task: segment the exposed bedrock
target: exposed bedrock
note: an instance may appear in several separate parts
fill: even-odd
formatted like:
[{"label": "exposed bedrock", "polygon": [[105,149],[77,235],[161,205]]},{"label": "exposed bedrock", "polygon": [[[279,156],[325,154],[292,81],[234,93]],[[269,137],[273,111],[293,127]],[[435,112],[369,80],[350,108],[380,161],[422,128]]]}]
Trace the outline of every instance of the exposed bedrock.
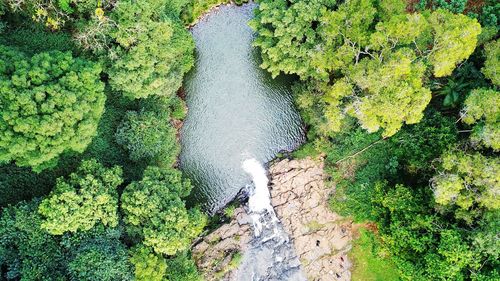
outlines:
[{"label": "exposed bedrock", "polygon": [[[300,263],[302,273],[311,281],[350,280],[350,270],[351,265],[346,254],[350,248],[351,234],[351,222],[330,211],[328,204],[329,195],[333,188],[325,185],[324,181],[323,162],[311,159],[295,160],[285,159],[272,164],[269,170],[271,199],[275,211],[285,230],[289,235]],[[217,280],[238,280],[237,271],[242,254],[250,248],[253,237],[250,220],[247,216],[243,208],[237,208],[231,221],[223,225],[205,237],[193,249],[194,255],[201,272],[205,275],[206,281]]]}]

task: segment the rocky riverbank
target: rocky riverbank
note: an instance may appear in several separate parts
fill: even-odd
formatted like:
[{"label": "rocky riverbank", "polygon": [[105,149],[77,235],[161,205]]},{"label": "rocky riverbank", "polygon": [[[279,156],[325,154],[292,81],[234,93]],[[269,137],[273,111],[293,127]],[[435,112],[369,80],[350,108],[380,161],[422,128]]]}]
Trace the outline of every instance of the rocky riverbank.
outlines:
[{"label": "rocky riverbank", "polygon": [[[300,262],[302,271],[309,281],[350,280],[350,263],[346,255],[350,248],[351,234],[351,222],[344,219],[329,210],[328,203],[329,194],[333,188],[325,186],[322,162],[310,159],[298,160],[291,160],[285,159],[275,163],[269,168],[270,178],[270,188],[273,206],[277,215],[291,239]],[[243,208],[237,208],[234,213],[233,218],[229,223],[223,225],[205,237],[194,247],[193,252],[197,264],[207,281],[216,280],[236,280],[235,273],[241,259],[241,255],[247,248],[253,237],[250,226],[250,221]]]}]

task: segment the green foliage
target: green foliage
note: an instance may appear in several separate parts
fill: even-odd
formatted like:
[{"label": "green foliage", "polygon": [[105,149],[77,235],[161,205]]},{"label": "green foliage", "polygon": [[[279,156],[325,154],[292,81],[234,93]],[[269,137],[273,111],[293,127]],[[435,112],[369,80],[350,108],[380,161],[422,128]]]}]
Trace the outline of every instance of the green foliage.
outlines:
[{"label": "green foliage", "polygon": [[[361,91],[366,94],[361,94],[360,100],[346,105],[347,113],[358,119],[363,127],[369,132],[374,132],[384,128],[383,136],[391,136],[399,130],[403,123],[410,124],[418,123],[423,116],[423,111],[431,99],[430,90],[423,87],[422,80],[425,69],[422,63],[411,63],[416,57],[406,49],[400,49],[389,56],[383,64],[376,60],[370,59],[364,59],[350,69],[349,77]],[[333,95],[342,98],[352,94],[344,89],[338,90],[336,86],[340,81],[335,83],[332,89]]]},{"label": "green foliage", "polygon": [[198,273],[196,265],[191,257],[186,253],[181,253],[175,257],[167,260],[168,268],[166,278],[170,281],[201,281],[203,280],[202,276]]},{"label": "green foliage", "polygon": [[486,60],[484,66],[481,70],[486,77],[491,80],[494,85],[500,86],[500,39],[498,39],[485,44],[484,48],[486,55]]},{"label": "green foliage", "polygon": [[117,239],[99,238],[87,240],[86,243],[81,243],[75,252],[74,256],[68,264],[68,272],[71,280],[107,281],[120,281],[133,280],[131,272],[131,265],[128,260],[128,253],[126,247]]},{"label": "green foliage", "polygon": [[437,0],[433,5],[434,8],[441,8],[456,14],[461,13],[465,10],[467,2],[467,0],[452,0],[448,1],[442,0]]},{"label": "green foliage", "polygon": [[39,23],[54,31],[62,29],[65,25],[69,25],[82,18],[87,18],[95,14],[99,14],[98,10],[109,9],[115,4],[116,0],[110,1],[80,0],[25,0],[21,1],[17,0],[4,0],[4,1],[13,13],[18,13]]},{"label": "green foliage", "polygon": [[500,103],[500,92],[492,89],[474,89],[467,98],[464,104],[464,109],[462,118],[463,122],[470,125],[472,124],[479,123],[474,126],[471,138],[472,143],[477,145],[478,144],[491,148],[496,151],[500,150],[500,109],[496,106],[492,106]]},{"label": "green foliage", "polygon": [[362,228],[360,230],[359,237],[353,241],[353,247],[349,254],[352,259],[353,265],[351,270],[352,274],[352,280],[389,281],[395,281],[400,280],[398,272],[395,268],[395,266],[387,256],[381,244],[377,239],[374,234]]},{"label": "green foliage", "polygon": [[431,91],[426,83],[430,75],[428,68],[432,65],[434,77],[449,76],[458,64],[470,56],[475,48],[481,28],[477,21],[462,15],[456,15],[441,9],[425,14],[403,14],[404,3],[397,1],[349,0],[337,6],[327,1],[293,1],[290,5],[278,0],[263,0],[251,25],[258,34],[254,44],[262,49],[263,66],[275,76],[280,72],[297,74],[303,80],[320,80],[324,82],[311,81],[312,89],[299,89],[299,107],[312,107],[311,111],[317,112],[320,107],[323,116],[316,113],[307,114],[307,122],[319,122],[316,133],[328,136],[343,129],[349,116],[355,117],[368,132],[375,132],[383,128],[383,137],[393,136],[404,124],[413,124],[419,122],[423,116],[423,112],[431,100]]},{"label": "green foliage", "polygon": [[168,121],[168,115],[162,114],[158,114],[153,111],[143,111],[138,112],[132,111],[127,112],[126,116],[117,130],[116,135],[116,139],[117,143],[123,146],[129,151],[130,159],[135,161],[144,160],[150,160],[155,159],[168,165],[170,165],[175,161],[180,149],[176,141],[176,131]]},{"label": "green foliage", "polygon": [[86,231],[92,228],[99,222],[105,225],[113,227],[118,224],[118,194],[116,189],[122,182],[122,171],[120,167],[116,166],[110,169],[105,168],[95,160],[82,161],[82,163],[76,172],[71,174],[67,180],[60,178],[51,194],[40,203],[39,212],[44,218],[41,227],[45,230],[54,235],[59,235],[69,232]]},{"label": "green foliage", "polygon": [[462,217],[469,222],[473,219],[469,217],[475,215],[477,209],[495,210],[500,209],[500,202],[496,197],[500,190],[500,162],[498,158],[489,158],[477,153],[468,155],[461,152],[447,152],[441,158],[442,162],[437,175],[431,179],[436,203],[442,205],[455,205],[458,207],[457,216]]},{"label": "green foliage", "polygon": [[[360,221],[369,219],[373,220],[374,213],[372,199],[374,195],[373,183],[384,178],[395,174],[398,163],[396,158],[389,153],[392,149],[391,145],[384,141],[380,141],[380,134],[368,134],[360,128],[356,128],[348,133],[339,134],[332,140],[331,147],[326,150],[327,158],[327,163],[335,163],[339,161],[337,166],[330,168],[333,178],[336,183],[336,190],[330,204],[333,210],[344,216],[353,216],[356,221]],[[368,147],[370,148],[364,153],[360,153],[355,157],[349,157]]]},{"label": "green foliage", "polygon": [[429,164],[435,159],[440,156],[443,151],[445,151],[456,144],[458,140],[457,134],[458,134],[454,119],[444,116],[438,112],[433,110],[428,110],[423,121],[412,126],[406,126],[392,138],[389,141],[394,144],[392,152],[398,159],[398,163],[404,174],[421,177],[423,176],[430,177],[434,170]]},{"label": "green foliage", "polygon": [[374,183],[386,179],[394,180],[415,177],[411,182],[420,182],[424,184],[433,174],[433,170],[429,163],[439,156],[457,141],[457,133],[454,120],[445,117],[434,111],[427,111],[423,122],[410,126],[406,126],[391,138],[380,141],[380,134],[368,134],[359,128],[336,135],[331,142],[331,147],[324,151],[327,155],[327,162],[334,163],[341,160],[333,171],[334,179],[337,184],[335,194],[331,203],[332,208],[341,214],[354,216],[355,220],[375,220],[375,206],[372,200],[375,195]]},{"label": "green foliage", "polygon": [[74,234],[66,234],[62,236],[52,236],[41,228],[43,220],[37,211],[39,203],[36,199],[30,202],[22,202],[16,205],[3,209],[0,219],[0,273],[0,279],[7,280],[131,280],[131,268],[128,262],[125,246],[120,241],[121,232],[117,229],[106,229],[102,226],[94,228],[88,231]]},{"label": "green foliage", "polygon": [[[357,220],[371,220],[377,223],[384,251],[389,253],[403,280],[495,280],[498,252],[490,249],[486,249],[486,244],[494,245],[497,223],[493,221],[498,214],[498,201],[493,199],[498,185],[498,159],[475,154],[451,153],[446,152],[459,141],[455,120],[444,116],[435,111],[428,111],[421,123],[404,127],[392,137],[377,143],[378,135],[367,135],[358,129],[340,134],[333,138],[332,149],[326,151],[328,164],[343,158],[335,168],[339,174],[332,173],[336,182],[336,192],[330,203],[333,209],[347,215],[352,215]],[[433,160],[444,153],[441,164]],[[432,176],[433,189],[429,188],[429,180]],[[439,166],[436,176],[433,167]],[[355,154],[366,147],[370,147],[361,153]],[[456,204],[469,203],[463,207]],[[459,182],[451,181],[456,178]],[[356,155],[351,158],[345,156]]]},{"label": "green foliage", "polygon": [[[500,226],[500,213],[497,209],[496,211],[490,211],[486,212],[478,222],[478,231],[474,232],[471,238],[473,240],[472,244],[477,253],[485,260],[489,263],[493,265],[492,267],[493,269],[498,268],[500,255],[500,241],[496,238],[498,238],[498,230]],[[488,274],[494,275],[494,273],[490,273]],[[498,275],[498,272],[495,273]],[[480,280],[479,278],[476,280]]]},{"label": "green foliage", "polygon": [[[49,193],[46,197],[0,210],[0,280],[144,280],[197,281],[202,280],[189,253],[180,253],[189,249],[192,241],[203,229],[207,219],[197,208],[186,209],[184,200],[191,188],[189,181],[181,177],[180,172],[171,168],[179,152],[174,125],[186,115],[185,103],[174,94],[180,88],[183,76],[192,66],[194,43],[188,31],[179,22],[196,3],[199,14],[203,3],[213,1],[161,0],[136,1],[54,0],[7,0],[0,3],[0,114],[0,206]],[[170,168],[150,167],[144,174],[144,179],[129,185],[123,195],[122,211],[118,207],[119,197],[118,186],[139,179],[148,163]],[[99,65],[72,55],[101,60]],[[124,222],[129,236],[122,237],[120,227]],[[40,25],[30,23],[29,17]]]},{"label": "green foliage", "polygon": [[395,261],[402,275],[403,279],[432,280],[444,278],[446,280],[463,280],[471,273],[480,269],[481,261],[478,256],[464,236],[464,232],[455,226],[450,224],[438,217],[432,215],[432,209],[427,205],[431,202],[424,188],[411,188],[401,185],[397,185],[392,188],[384,184],[379,184],[374,188],[378,190],[374,201],[380,206],[379,213],[386,220],[380,220],[380,225],[381,236],[385,244],[392,253],[397,253]]},{"label": "green foliage", "polygon": [[224,215],[228,218],[232,219],[235,213],[235,209],[237,208],[236,204],[231,204],[225,208],[224,211]]},{"label": "green foliage", "polygon": [[138,246],[131,250],[131,256],[130,261],[135,267],[135,280],[140,281],[163,281],[167,270],[167,264],[165,259],[160,255],[155,254],[151,252],[150,248],[142,246]]},{"label": "green foliage", "polygon": [[61,153],[70,150],[82,153],[95,135],[98,122],[104,110],[105,97],[103,93],[103,83],[99,81],[101,69],[99,65],[77,58],[73,58],[71,54],[56,51],[37,54],[28,59],[14,49],[1,46],[0,65],[0,110],[2,114],[0,121],[0,162],[15,161],[18,166],[30,166],[37,171],[54,165]]},{"label": "green foliage", "polygon": [[0,36],[0,44],[12,46],[25,53],[25,54],[34,55],[38,53],[51,51],[55,51],[55,50],[64,52],[68,51],[72,51],[75,47],[70,34],[62,32],[52,32],[46,31],[43,27],[35,26],[25,26],[27,27],[17,28],[15,31],[9,30]]},{"label": "green foliage", "polygon": [[470,56],[476,47],[477,37],[481,31],[481,27],[476,19],[471,19],[463,15],[459,15],[453,14],[444,10],[438,10],[433,12],[429,19],[429,23],[433,26],[434,38],[434,45],[428,59],[434,68],[434,76],[439,77],[450,75],[457,64]]},{"label": "green foliage", "polygon": [[34,201],[29,203],[24,202],[12,207],[4,208],[0,218],[0,267],[5,268],[5,275],[1,277],[11,280],[23,278],[22,280],[38,280],[45,278],[48,280],[62,280],[64,275],[60,270],[65,258],[62,251],[57,242],[47,232],[40,230],[41,218],[37,212],[38,202]]},{"label": "green foliage", "polygon": [[498,32],[498,28],[500,17],[500,5],[497,1],[491,0],[486,0],[481,12],[479,19],[482,25],[486,26],[490,26],[497,30]]},{"label": "green foliage", "polygon": [[[99,123],[97,134],[82,156],[83,159],[95,158],[100,163],[107,167],[118,165],[123,167],[123,172],[124,182],[128,182],[142,178],[142,174],[148,163],[136,162],[129,160],[128,151],[116,142],[115,134],[117,129],[128,111],[137,109],[138,105],[137,102],[131,101],[123,97],[120,93],[113,92],[108,89],[107,93],[108,97],[106,103],[106,109]],[[80,159],[77,159],[77,164]]]},{"label": "green foliage", "polygon": [[500,17],[500,4],[493,0],[478,1],[458,0],[421,0],[411,8],[422,11],[426,9],[430,9],[434,10],[439,9],[443,9],[456,14],[467,12],[468,17],[477,18],[483,27],[488,26],[498,28],[498,20]]},{"label": "green foliage", "polygon": [[[352,216],[356,221],[371,220],[376,222],[381,240],[381,252],[388,253],[403,280],[495,280],[498,276],[498,251],[486,248],[487,244],[495,245],[495,220],[498,216],[498,202],[493,195],[498,193],[497,131],[498,127],[497,91],[485,78],[494,80],[496,61],[496,43],[486,44],[486,61],[482,70],[484,60],[481,51],[474,52],[476,47],[495,37],[496,24],[482,30],[476,18],[454,13],[465,11],[466,1],[434,1],[434,10],[408,14],[404,13],[406,1],[345,0],[338,4],[321,1],[295,1],[263,0],[251,25],[258,34],[254,44],[262,49],[263,67],[275,76],[280,72],[296,74],[305,82],[294,86],[295,101],[308,128],[309,143],[298,154],[325,154],[326,169],[337,187],[330,206],[340,214]],[[485,148],[486,156],[476,152],[446,153],[458,149]],[[470,142],[466,137],[473,124]],[[474,16],[485,23],[483,14]],[[495,3],[486,2],[484,6],[493,7]],[[463,106],[461,119],[457,116]],[[443,155],[442,162],[434,160]]]},{"label": "green foliage", "polygon": [[32,198],[41,196],[49,193],[55,184],[55,174],[51,173],[40,173],[38,174],[25,167],[18,167],[14,164],[0,165],[0,207],[4,207],[10,204],[14,204],[23,200],[28,200]]},{"label": "green foliage", "polygon": [[191,185],[188,179],[183,178],[180,172],[171,168],[163,169],[156,167],[148,167],[144,173],[144,177],[141,181],[132,183],[125,188],[122,197],[122,208],[124,215],[124,220],[128,227],[131,234],[136,235],[144,239],[144,244],[153,248],[156,253],[160,254],[173,255],[188,248],[192,240],[201,233],[207,221],[206,217],[196,208],[187,210],[182,199],[188,195],[191,189]]},{"label": "green foliage", "polygon": [[181,12],[181,18],[184,24],[189,25],[193,24],[204,14],[210,10],[214,7],[218,5],[224,4],[228,4],[230,2],[227,0],[190,0],[188,4],[184,8]]},{"label": "green foliage", "polygon": [[178,23],[162,15],[161,5],[166,2],[158,0],[149,2],[145,1],[122,1],[114,11],[113,17],[118,27],[110,34],[117,44],[112,49],[110,67],[108,71],[111,86],[118,91],[122,91],[125,96],[132,99],[143,98],[156,95],[161,96],[172,96],[180,88],[183,75],[193,66],[193,57],[194,43],[188,32]]},{"label": "green foliage", "polygon": [[306,1],[296,0],[292,1],[278,0],[265,0],[260,2],[258,9],[255,13],[255,17],[249,24],[256,31],[258,35],[253,44],[261,49],[263,61],[261,67],[267,70],[275,77],[281,72],[289,74],[296,74],[304,79],[309,77],[323,79],[327,78],[327,73],[323,70],[314,66],[311,60],[316,48],[321,41],[319,34],[317,34],[316,29],[320,23],[322,13],[328,8],[334,6],[335,1],[327,0],[318,0]]}]

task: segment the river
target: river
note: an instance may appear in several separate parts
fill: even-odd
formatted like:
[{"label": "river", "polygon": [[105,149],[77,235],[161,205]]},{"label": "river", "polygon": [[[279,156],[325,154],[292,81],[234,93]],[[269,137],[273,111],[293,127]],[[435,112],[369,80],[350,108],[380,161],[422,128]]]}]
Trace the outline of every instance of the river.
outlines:
[{"label": "river", "polygon": [[245,208],[253,224],[254,236],[247,251],[243,253],[242,260],[235,277],[237,281],[301,281],[305,280],[300,268],[300,261],[296,255],[288,235],[277,218],[271,205],[267,173],[265,165],[283,151],[291,151],[304,141],[304,131],[300,117],[293,105],[290,87],[291,81],[290,77],[271,78],[270,74],[260,68],[260,55],[258,50],[252,47],[254,34],[247,24],[252,17],[255,4],[251,3],[242,6],[224,5],[211,12],[191,29],[196,45],[196,59],[195,66],[185,79],[186,102],[189,110],[181,132],[181,144],[180,167],[190,177],[194,185],[191,201],[198,203],[211,215],[222,208],[243,189],[249,199]]},{"label": "river", "polygon": [[235,198],[239,191],[252,182],[251,176],[241,167],[245,160],[254,159],[263,164],[275,158],[280,151],[292,151],[303,141],[304,133],[300,117],[293,105],[290,87],[291,77],[278,77],[274,79],[264,70],[259,67],[260,61],[259,51],[252,46],[254,34],[247,24],[252,17],[256,5],[251,3],[242,6],[224,5],[210,13],[191,29],[196,45],[196,60],[194,68],[188,73],[184,83],[188,113],[181,131],[181,144],[180,167],[190,177],[194,185],[192,200],[202,205],[208,213],[213,214]]}]

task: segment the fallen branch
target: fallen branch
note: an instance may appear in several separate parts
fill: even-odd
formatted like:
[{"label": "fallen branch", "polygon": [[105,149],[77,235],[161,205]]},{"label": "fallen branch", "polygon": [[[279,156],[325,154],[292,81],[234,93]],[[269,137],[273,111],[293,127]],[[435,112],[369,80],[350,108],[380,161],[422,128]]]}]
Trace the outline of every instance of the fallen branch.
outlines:
[{"label": "fallen branch", "polygon": [[335,162],[335,164],[337,164],[347,159],[352,158],[360,154],[376,144],[386,139],[385,137],[383,138],[378,140],[372,143],[364,148],[353,154],[343,158]]}]

